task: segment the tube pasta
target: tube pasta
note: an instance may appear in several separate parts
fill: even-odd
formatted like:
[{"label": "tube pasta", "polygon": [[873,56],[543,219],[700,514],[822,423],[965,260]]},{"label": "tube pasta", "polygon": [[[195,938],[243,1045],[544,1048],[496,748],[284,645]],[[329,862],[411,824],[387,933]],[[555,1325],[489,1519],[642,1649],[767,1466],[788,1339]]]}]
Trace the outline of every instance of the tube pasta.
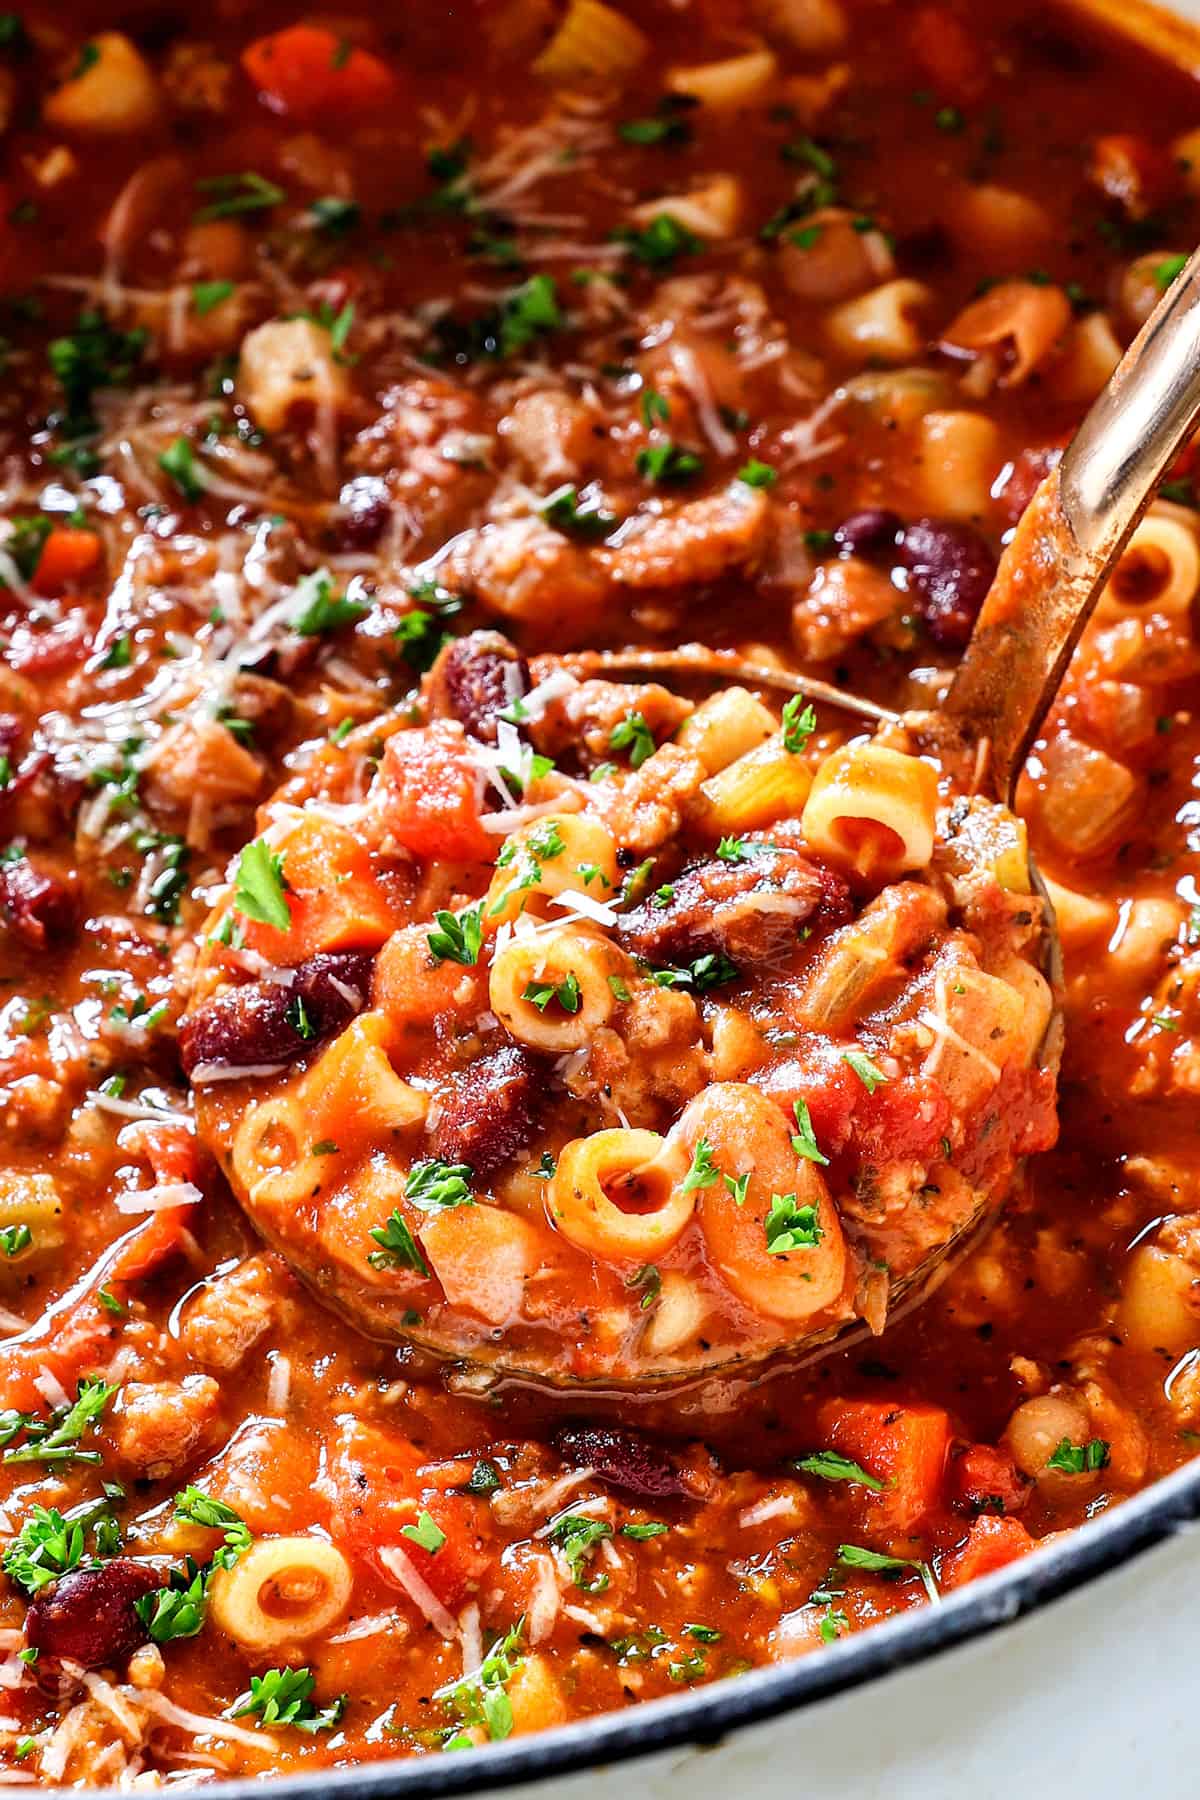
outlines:
[{"label": "tube pasta", "polygon": [[679,727],[674,740],[679,746],[697,756],[709,776],[714,775],[773,735],[777,729],[775,717],[766,706],[745,688],[731,686],[703,702]]},{"label": "tube pasta", "polygon": [[346,1611],[354,1581],[346,1556],[326,1540],[309,1534],[284,1537],[258,1539],[231,1568],[215,1570],[208,1589],[210,1613],[217,1626],[247,1651],[258,1656],[320,1635]]},{"label": "tube pasta", "polygon": [[778,65],[774,53],[764,47],[738,56],[691,67],[675,68],[669,73],[666,86],[670,92],[687,96],[712,111],[732,111],[758,101],[776,77]]},{"label": "tube pasta", "polygon": [[813,784],[812,773],[802,757],[787,750],[778,732],[767,742],[741,756],[701,785],[700,795],[705,808],[704,821],[715,834],[728,835],[770,824],[782,818],[798,816],[804,807]]},{"label": "tube pasta", "polygon": [[906,960],[925,945],[945,921],[946,905],[931,887],[905,882],[888,888],[866,906],[858,919],[834,932],[802,975],[788,1006],[793,1019],[812,1028],[839,1034],[849,1029],[868,1011],[884,1003],[889,989],[894,992],[906,978]]},{"label": "tube pasta", "polygon": [[677,1271],[668,1271],[662,1276],[659,1294],[641,1338],[643,1349],[652,1356],[670,1355],[697,1338],[710,1314],[711,1306],[700,1285]]},{"label": "tube pasta", "polygon": [[372,1011],[359,1016],[320,1056],[301,1082],[297,1095],[308,1128],[315,1139],[331,1137],[344,1145],[363,1135],[401,1131],[424,1120],[428,1097],[395,1074],[386,1051],[392,1040],[392,1026],[382,1013]]},{"label": "tube pasta", "polygon": [[738,228],[743,208],[742,186],[732,175],[716,175],[685,192],[647,201],[634,208],[630,216],[637,225],[646,226],[665,213],[686,229],[704,239],[718,240],[732,236]]},{"label": "tube pasta", "polygon": [[504,843],[484,902],[483,927],[489,932],[523,914],[535,898],[549,899],[567,892],[585,893],[601,902],[610,898],[619,886],[615,841],[607,829],[595,819],[569,814],[544,818],[512,834]]},{"label": "tube pasta", "polygon": [[783,236],[778,246],[778,259],[783,278],[790,290],[806,302],[827,305],[846,300],[894,274],[894,258],[885,235],[877,230],[861,230],[862,221],[848,211],[828,207],[811,214],[802,233]]},{"label": "tube pasta", "polygon": [[[725,1282],[749,1306],[766,1316],[795,1324],[837,1303],[847,1275],[846,1247],[838,1215],[821,1175],[812,1162],[798,1158],[792,1148],[789,1129],[780,1108],[758,1089],[739,1083],[714,1084],[690,1103],[673,1132],[690,1159],[701,1139],[707,1143],[714,1168],[735,1181],[748,1175],[741,1204],[722,1178],[700,1192],[697,1210],[708,1253]],[[770,1250],[766,1224],[775,1199],[791,1196],[797,1208],[814,1207],[817,1242],[782,1254]]]},{"label": "tube pasta", "polygon": [[249,332],[242,341],[238,369],[238,396],[261,428],[273,434],[283,427],[293,406],[304,401],[313,407],[339,408],[347,402],[350,390],[345,370],[334,359],[330,333],[306,318],[270,321]]},{"label": "tube pasta", "polygon": [[977,360],[964,385],[973,393],[984,395],[997,383],[1003,388],[1021,385],[1046,362],[1072,325],[1072,309],[1064,292],[1058,287],[1025,281],[1003,282],[966,307],[943,335],[942,347],[951,354],[968,355]]},{"label": "tube pasta", "polygon": [[339,1159],[334,1155],[314,1156],[310,1144],[321,1140],[319,1130],[307,1116],[298,1091],[285,1091],[248,1108],[235,1133],[231,1152],[233,1175],[255,1201],[265,1201],[284,1210],[315,1198],[336,1174]]},{"label": "tube pasta", "polygon": [[1132,536],[1104,590],[1097,608],[1098,619],[1113,622],[1130,618],[1144,618],[1150,613],[1171,619],[1187,615],[1200,588],[1200,542],[1186,510],[1161,502],[1148,513]]},{"label": "tube pasta", "polygon": [[904,872],[928,867],[933,851],[938,788],[936,771],[919,759],[875,743],[850,744],[827,758],[817,771],[803,815],[804,834],[813,849],[880,885]]},{"label": "tube pasta", "polygon": [[1064,346],[1062,356],[1048,373],[1048,385],[1055,398],[1072,403],[1089,403],[1097,397],[1115,370],[1121,358],[1122,349],[1107,313],[1096,311],[1075,324]]},{"label": "tube pasta", "polygon": [[945,220],[955,242],[971,254],[986,261],[986,266],[1008,272],[1028,268],[1033,249],[1051,243],[1054,229],[1051,218],[1040,202],[1025,193],[997,184],[982,183],[977,185],[965,184],[953,190],[945,205]]},{"label": "tube pasta", "polygon": [[1002,461],[999,429],[993,420],[980,413],[968,411],[939,411],[928,414],[921,424],[919,435],[918,467],[921,498],[926,509],[935,515],[966,521],[986,515],[990,506],[992,484]]},{"label": "tube pasta", "polygon": [[995,976],[1016,993],[1022,1001],[1023,1014],[1018,1053],[1026,1065],[1032,1063],[1045,1037],[1053,1014],[1053,995],[1049,983],[1038,969],[1020,957],[1009,957],[995,972]]},{"label": "tube pasta", "polygon": [[450,1305],[464,1308],[495,1327],[504,1326],[522,1314],[526,1289],[548,1259],[549,1242],[545,1231],[495,1206],[478,1205],[441,1212],[423,1223],[419,1232],[421,1247]]},{"label": "tube pasta", "polygon": [[566,15],[554,36],[532,65],[538,75],[549,82],[563,84],[579,79],[621,79],[629,75],[647,55],[649,44],[643,33],[623,14],[600,0],[571,0]]},{"label": "tube pasta", "polygon": [[587,1045],[613,1012],[616,1001],[608,978],[627,967],[627,959],[602,937],[570,928],[550,934],[513,938],[494,953],[489,978],[489,1005],[511,1036],[532,1047],[557,1054]]},{"label": "tube pasta", "polygon": [[0,1255],[0,1274],[24,1268],[26,1264],[60,1248],[65,1240],[61,1199],[56,1182],[50,1174],[0,1171],[0,1228],[25,1226],[32,1240],[26,1249],[9,1255]]},{"label": "tube pasta", "polygon": [[[683,1232],[695,1209],[695,1192],[682,1191],[689,1160],[679,1144],[646,1130],[610,1129],[571,1142],[563,1148],[545,1203],[552,1223],[578,1247],[605,1261],[634,1260],[644,1262],[667,1251]],[[621,1193],[644,1210],[625,1210],[610,1196]]]},{"label": "tube pasta", "polygon": [[846,41],[848,24],[841,0],[755,0],[754,10],[764,29],[778,37],[803,55],[821,55],[835,51]]},{"label": "tube pasta", "polygon": [[909,278],[901,278],[890,281],[836,307],[827,317],[825,326],[827,335],[835,349],[848,358],[864,362],[870,360],[898,365],[910,362],[921,354],[925,340],[916,317],[933,304],[933,294],[924,284]]},{"label": "tube pasta", "polygon": [[53,129],[101,137],[147,132],[159,121],[163,103],[154,74],[130,38],[121,32],[105,31],[94,36],[88,44],[92,54],[46,101],[43,110],[46,122]]},{"label": "tube pasta", "polygon": [[1038,795],[1039,816],[1046,831],[1057,847],[1073,858],[1090,858],[1111,847],[1125,830],[1141,787],[1133,771],[1107,754],[1064,731],[1049,740],[1043,759],[1046,780]]}]

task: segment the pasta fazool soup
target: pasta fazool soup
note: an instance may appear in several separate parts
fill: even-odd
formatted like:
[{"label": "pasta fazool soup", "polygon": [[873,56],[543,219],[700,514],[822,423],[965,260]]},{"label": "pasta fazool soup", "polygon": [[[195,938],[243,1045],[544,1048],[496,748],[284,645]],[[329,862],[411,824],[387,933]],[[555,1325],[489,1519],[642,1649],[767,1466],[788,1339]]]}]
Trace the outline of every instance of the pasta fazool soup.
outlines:
[{"label": "pasta fazool soup", "polygon": [[[881,1332],[893,1305],[1005,1196],[1017,1160],[1055,1137],[1053,1007],[1022,825],[1000,806],[955,794],[902,730],[834,747],[799,698],[777,716],[745,688],[730,687],[695,706],[658,688],[579,680],[548,662],[527,692],[522,664],[478,634],[444,650],[428,681],[429,724],[391,717],[317,757],[269,804],[207,928],[180,1050],[197,1095],[198,1128],[260,1232],[357,1325],[513,1371],[608,1384],[694,1374],[797,1345],[818,1346],[854,1320]],[[621,762],[588,753],[601,740]]]},{"label": "pasta fazool soup", "polygon": [[[1196,449],[1189,448],[1113,576],[1007,815],[922,736],[1028,498],[1200,231],[1200,113],[1194,81],[1086,21],[1083,0],[474,0],[301,13],[278,0],[195,9],[32,1],[0,16],[0,1768],[4,1781],[139,1785],[465,1750],[812,1652],[1026,1555],[1191,1457],[1200,1431],[1200,1216],[1195,1207],[1200,975]],[[872,737],[734,673],[729,664],[815,674],[905,719]],[[1059,919],[1065,979],[1048,992],[1025,831]],[[617,680],[605,651],[675,658],[679,689]],[[1057,1099],[1052,1000],[1067,1028]]]}]

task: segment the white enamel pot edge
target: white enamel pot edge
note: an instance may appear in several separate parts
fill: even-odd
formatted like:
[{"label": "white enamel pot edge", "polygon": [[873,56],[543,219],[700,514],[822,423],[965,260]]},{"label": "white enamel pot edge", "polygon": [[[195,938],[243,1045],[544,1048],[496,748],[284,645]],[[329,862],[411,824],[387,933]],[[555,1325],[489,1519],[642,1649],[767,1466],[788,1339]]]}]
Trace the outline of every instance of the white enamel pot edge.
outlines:
[{"label": "white enamel pot edge", "polygon": [[[1195,1671],[1200,1649],[1200,1460],[1090,1526],[950,1598],[812,1656],[688,1694],[481,1751],[284,1778],[269,1789],[275,1800],[421,1800],[469,1793],[510,1795],[513,1799],[616,1800],[942,1800],[1037,1800],[1074,1789],[1094,1800],[1192,1800],[1197,1791]],[[221,1784],[221,1800],[262,1800],[262,1781]],[[1177,0],[1161,9],[1200,25],[1200,0]]]}]

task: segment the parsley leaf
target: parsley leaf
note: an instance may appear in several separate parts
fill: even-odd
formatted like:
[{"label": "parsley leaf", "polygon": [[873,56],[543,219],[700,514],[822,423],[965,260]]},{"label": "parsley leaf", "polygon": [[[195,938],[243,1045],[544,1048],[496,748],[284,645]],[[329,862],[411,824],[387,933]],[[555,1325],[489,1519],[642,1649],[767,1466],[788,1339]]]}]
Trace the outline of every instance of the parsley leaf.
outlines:
[{"label": "parsley leaf", "polygon": [[695,1190],[709,1188],[716,1184],[721,1172],[713,1164],[711,1146],[706,1138],[701,1137],[696,1144],[690,1169],[684,1181],[681,1192],[685,1194]]},{"label": "parsley leaf", "polygon": [[581,503],[577,488],[570,484],[564,484],[550,494],[539,509],[543,519],[561,531],[583,538],[602,539],[609,535],[619,523],[616,515],[605,510],[596,499],[586,499]]},{"label": "parsley leaf", "polygon": [[205,317],[234,293],[234,283],[227,279],[219,279],[194,283],[192,290],[192,303],[194,312],[200,317]]},{"label": "parsley leaf", "polygon": [[814,1204],[798,1204],[796,1195],[792,1193],[786,1195],[772,1194],[769,1210],[764,1221],[767,1251],[771,1254],[787,1254],[796,1250],[816,1247],[824,1233],[818,1221],[818,1207]]},{"label": "parsley leaf", "polygon": [[845,1481],[859,1484],[875,1492],[882,1492],[890,1485],[865,1471],[860,1464],[832,1450],[823,1450],[797,1460],[794,1465],[800,1471],[831,1481]]},{"label": "parsley leaf", "polygon": [[230,1568],[252,1547],[252,1534],[241,1516],[230,1506],[191,1484],[174,1497],[175,1519],[207,1529],[221,1530],[224,1535],[224,1545],[213,1556],[213,1567]]},{"label": "parsley leaf", "polygon": [[556,1000],[565,1012],[572,1015],[579,1011],[581,1003],[581,992],[578,979],[572,971],[558,984],[530,981],[522,994],[522,999],[533,1004],[543,1015],[552,1000]]},{"label": "parsley leaf", "polygon": [[370,1266],[379,1270],[387,1268],[407,1268],[427,1277],[430,1272],[410,1228],[395,1208],[383,1226],[371,1228],[369,1235],[381,1248],[368,1254],[367,1260]]},{"label": "parsley leaf", "polygon": [[816,1141],[808,1106],[805,1100],[797,1099],[794,1103],[794,1115],[798,1129],[791,1139],[793,1150],[801,1158],[823,1166],[828,1165],[828,1159],[821,1151]]},{"label": "parsley leaf", "polygon": [[432,1556],[438,1554],[446,1541],[446,1535],[437,1524],[427,1510],[422,1510],[415,1524],[406,1525],[400,1528],[400,1535]]},{"label": "parsley leaf", "polygon": [[806,703],[801,695],[795,695],[785,704],[782,713],[783,738],[785,750],[796,755],[804,750],[818,723],[812,703]]},{"label": "parsley leaf", "polygon": [[290,1725],[307,1733],[330,1729],[340,1721],[346,1704],[346,1695],[339,1696],[328,1706],[319,1710],[311,1703],[316,1680],[308,1668],[272,1668],[260,1676],[251,1676],[249,1693],[229,1709],[228,1716],[234,1718],[253,1716],[264,1726]]},{"label": "parsley leaf", "polygon": [[703,458],[695,452],[681,448],[669,439],[661,443],[645,446],[636,453],[635,462],[637,473],[652,483],[680,483],[691,479],[703,470]]},{"label": "parsley leaf", "polygon": [[561,1551],[569,1566],[575,1585],[590,1593],[602,1592],[609,1586],[609,1577],[605,1574],[599,1574],[590,1581],[586,1579],[585,1572],[592,1553],[601,1541],[613,1537],[613,1527],[605,1521],[596,1519],[580,1513],[567,1513],[555,1520],[548,1534],[551,1540]]},{"label": "parsley leaf", "polygon": [[778,479],[778,472],[772,466],[752,457],[737,473],[737,479],[744,484],[753,488],[766,489],[774,486]]},{"label": "parsley leaf", "polygon": [[335,591],[329,569],[319,569],[304,577],[296,586],[293,596],[294,605],[289,621],[292,629],[303,636],[318,636],[330,633],[357,622],[367,614],[369,608]]},{"label": "parsley leaf", "polygon": [[472,1167],[464,1163],[452,1164],[437,1160],[428,1160],[414,1165],[406,1181],[405,1196],[420,1210],[433,1213],[475,1203],[470,1184],[473,1178]]},{"label": "parsley leaf", "polygon": [[661,1273],[655,1265],[646,1264],[625,1279],[625,1286],[632,1289],[643,1288],[645,1291],[639,1304],[639,1310],[649,1310],[658,1299],[661,1291]]},{"label": "parsley leaf", "polygon": [[[25,1428],[26,1441],[17,1447],[4,1450],[3,1460],[5,1464],[35,1462],[47,1463],[77,1461],[96,1463],[102,1461],[99,1451],[84,1451],[78,1446],[86,1433],[97,1426],[109,1401],[118,1392],[118,1384],[110,1385],[101,1380],[84,1378],[78,1383],[77,1398],[66,1406],[58,1409],[45,1421],[26,1415],[16,1415]],[[0,1415],[0,1429],[11,1415]],[[5,1441],[13,1434],[5,1432]]]},{"label": "parsley leaf", "polygon": [[644,229],[622,228],[612,234],[614,240],[623,244],[632,256],[651,267],[662,268],[669,266],[682,254],[695,254],[703,248],[700,238],[667,212],[657,214]]},{"label": "parsley leaf", "polygon": [[1106,1441],[1094,1438],[1082,1445],[1076,1445],[1064,1436],[1047,1460],[1046,1467],[1057,1471],[1073,1474],[1094,1472],[1107,1467],[1110,1457],[1110,1447]]},{"label": "parsley leaf", "polygon": [[428,933],[427,939],[430,952],[436,962],[452,961],[465,966],[477,965],[482,945],[482,916],[483,906],[481,901],[476,907],[466,909],[460,914],[440,910],[435,912],[434,917],[437,929]]},{"label": "parsley leaf", "polygon": [[879,1086],[886,1085],[888,1078],[873,1060],[860,1050],[850,1050],[842,1053],[841,1060],[846,1063],[864,1086],[869,1094],[873,1094]]},{"label": "parsley leaf", "polygon": [[909,1568],[919,1573],[930,1600],[936,1603],[940,1598],[936,1582],[928,1563],[919,1559],[900,1558],[856,1545],[843,1544],[838,1547],[838,1562],[844,1567],[893,1576]]},{"label": "parsley leaf", "polygon": [[616,752],[628,748],[630,764],[635,769],[640,768],[654,752],[657,746],[646,720],[640,711],[629,712],[612,730],[609,747]]},{"label": "parsley leaf", "polygon": [[292,922],[291,909],[285,894],[282,855],[273,851],[265,839],[256,839],[242,850],[237,866],[234,906],[245,918],[287,931]]},{"label": "parsley leaf", "polygon": [[215,197],[194,215],[197,223],[237,216],[271,208],[284,202],[287,197],[284,190],[255,172],[220,175],[199,180],[196,185],[201,193],[211,194]]},{"label": "parsley leaf", "polygon": [[0,1227],[0,1252],[7,1258],[14,1258],[29,1248],[33,1241],[31,1229],[26,1222]]},{"label": "parsley leaf", "polygon": [[[519,1655],[524,1628],[524,1618],[494,1643],[478,1669],[458,1681],[436,1690],[435,1696],[449,1710],[457,1711],[462,1727],[485,1729],[491,1741],[501,1741],[511,1734],[514,1722],[512,1706],[505,1689],[523,1662]],[[445,1748],[449,1750],[470,1746],[473,1740],[462,1731],[449,1733]]]}]

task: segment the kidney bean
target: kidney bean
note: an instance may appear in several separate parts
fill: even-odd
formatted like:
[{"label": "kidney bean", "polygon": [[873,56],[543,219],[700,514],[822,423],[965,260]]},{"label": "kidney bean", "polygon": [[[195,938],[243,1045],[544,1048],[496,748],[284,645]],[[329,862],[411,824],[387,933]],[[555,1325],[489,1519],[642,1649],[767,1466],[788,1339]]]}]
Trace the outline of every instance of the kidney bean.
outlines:
[{"label": "kidney bean", "polygon": [[898,537],[903,528],[901,519],[892,511],[882,508],[867,508],[850,515],[835,529],[834,539],[840,551],[844,554],[872,560],[893,558]]},{"label": "kidney bean", "polygon": [[340,505],[348,509],[339,522],[337,530],[340,547],[347,551],[368,551],[375,548],[387,527],[392,513],[391,497],[385,481],[377,477],[367,475],[357,477],[344,485],[339,496]]},{"label": "kidney bean", "polygon": [[233,1067],[292,1061],[312,1050],[321,1040],[341,1030],[365,1003],[374,960],[373,951],[322,952],[294,968],[290,985],[267,980],[246,983],[210,999],[181,1022],[178,1053],[188,1076],[199,1064],[218,1063]]},{"label": "kidney bean", "polygon": [[497,632],[473,632],[447,646],[431,675],[431,689],[440,709],[459,719],[468,733],[481,741],[495,743],[497,736],[497,721],[501,711],[529,689],[528,665],[511,644]]},{"label": "kidney bean", "polygon": [[445,1161],[469,1164],[477,1180],[484,1181],[530,1143],[536,1121],[539,1088],[544,1089],[536,1060],[526,1051],[508,1045],[468,1066],[456,1079],[453,1089],[443,1102],[434,1133],[433,1146],[436,1156]]},{"label": "kidney bean", "polygon": [[52,944],[60,944],[70,937],[75,923],[76,901],[74,884],[60,875],[44,871],[24,856],[18,860],[0,863],[0,905],[14,933],[32,948],[40,950]]},{"label": "kidney bean", "polygon": [[117,1557],[94,1568],[76,1569],[39,1591],[29,1604],[25,1624],[27,1643],[45,1656],[71,1659],[90,1669],[117,1666],[146,1641],[148,1634],[136,1611],[136,1601],[160,1585],[154,1571],[126,1557]]},{"label": "kidney bean", "polygon": [[[781,846],[762,856],[737,864],[714,859],[691,866],[675,877],[665,905],[655,896],[622,915],[619,928],[622,944],[638,956],[655,963],[685,963],[712,952],[725,952],[740,970],[769,963],[796,947],[801,937],[842,922],[850,913],[848,889],[840,876],[813,863],[795,850]],[[794,910],[774,910],[770,902],[780,895],[793,904]]]},{"label": "kidney bean", "polygon": [[964,647],[996,573],[996,559],[984,539],[969,526],[954,522],[924,519],[905,527],[897,547],[896,562],[908,571],[910,590],[933,641],[941,648],[956,650]]},{"label": "kidney bean", "polygon": [[656,1499],[687,1496],[692,1490],[681,1474],[675,1459],[667,1452],[640,1434],[615,1427],[583,1425],[561,1428],[554,1438],[555,1447],[567,1462],[576,1467],[588,1467],[611,1486],[647,1499]]}]

